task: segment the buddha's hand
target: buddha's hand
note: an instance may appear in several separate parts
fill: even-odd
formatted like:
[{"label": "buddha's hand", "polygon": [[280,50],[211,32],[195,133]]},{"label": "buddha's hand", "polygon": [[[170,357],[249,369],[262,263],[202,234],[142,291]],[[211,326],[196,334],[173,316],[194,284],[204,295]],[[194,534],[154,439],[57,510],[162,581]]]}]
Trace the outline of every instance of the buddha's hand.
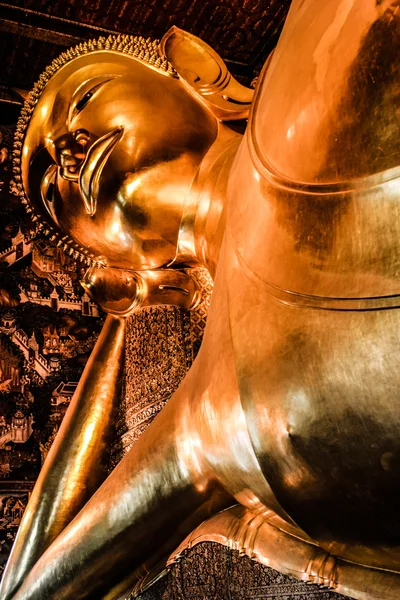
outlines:
[{"label": "buddha's hand", "polygon": [[200,303],[201,297],[196,284],[190,275],[185,271],[170,269],[162,269],[140,272],[109,267],[101,268],[91,266],[86,273],[81,284],[92,300],[99,304],[103,311],[121,317],[125,317],[145,306],[162,305],[172,305],[188,309],[192,309]]}]

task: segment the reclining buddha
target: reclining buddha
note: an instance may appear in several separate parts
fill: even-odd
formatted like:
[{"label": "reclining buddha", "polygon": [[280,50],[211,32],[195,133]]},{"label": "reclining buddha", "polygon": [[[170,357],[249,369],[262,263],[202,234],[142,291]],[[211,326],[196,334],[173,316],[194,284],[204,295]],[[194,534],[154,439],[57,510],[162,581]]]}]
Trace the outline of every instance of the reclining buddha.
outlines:
[{"label": "reclining buddha", "polygon": [[[16,177],[23,201],[55,239],[92,265],[83,284],[110,314],[27,507],[1,587],[1,600],[115,599],[180,549],[188,535],[235,545],[282,572],[330,587],[353,598],[395,600],[400,588],[400,520],[397,499],[400,488],[400,410],[398,404],[400,344],[400,4],[398,0],[294,0],[278,45],[263,68],[254,93],[235,81],[218,55],[198,39],[173,27],[158,44],[140,38],[118,37],[82,45],[53,63],[34,89],[23,112],[16,142]],[[105,481],[103,465],[123,364],[125,316],[143,305],[162,303],[191,307],[197,302],[190,267],[205,266],[215,281],[204,339],[197,358],[176,393]],[[235,122],[247,118],[248,124],[243,136]]]}]

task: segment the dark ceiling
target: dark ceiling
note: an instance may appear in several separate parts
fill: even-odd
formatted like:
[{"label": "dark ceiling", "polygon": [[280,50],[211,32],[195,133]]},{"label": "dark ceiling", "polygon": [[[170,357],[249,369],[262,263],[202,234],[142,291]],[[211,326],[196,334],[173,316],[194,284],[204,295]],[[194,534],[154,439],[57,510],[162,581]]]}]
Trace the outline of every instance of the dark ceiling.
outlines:
[{"label": "dark ceiling", "polygon": [[242,78],[249,80],[254,76],[276,43],[290,4],[290,0],[11,0],[7,3],[0,2],[0,85],[25,89],[30,89],[48,63],[66,48],[84,40],[115,32],[159,38],[174,24],[203,38],[228,62],[232,72]]}]

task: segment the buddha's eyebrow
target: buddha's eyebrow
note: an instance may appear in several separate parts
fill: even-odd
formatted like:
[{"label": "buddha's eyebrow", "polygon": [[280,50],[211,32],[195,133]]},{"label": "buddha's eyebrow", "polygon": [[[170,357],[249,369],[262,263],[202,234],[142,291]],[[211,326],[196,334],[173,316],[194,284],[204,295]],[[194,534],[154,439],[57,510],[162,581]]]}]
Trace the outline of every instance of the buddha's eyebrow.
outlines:
[{"label": "buddha's eyebrow", "polygon": [[[72,123],[75,118],[86,106],[91,99],[101,87],[117,77],[117,76],[104,75],[104,76],[95,77],[81,85],[73,95],[69,104],[68,115],[68,127],[71,127]],[[83,89],[87,90],[81,96]],[[92,85],[88,88],[88,87],[92,81]]]}]

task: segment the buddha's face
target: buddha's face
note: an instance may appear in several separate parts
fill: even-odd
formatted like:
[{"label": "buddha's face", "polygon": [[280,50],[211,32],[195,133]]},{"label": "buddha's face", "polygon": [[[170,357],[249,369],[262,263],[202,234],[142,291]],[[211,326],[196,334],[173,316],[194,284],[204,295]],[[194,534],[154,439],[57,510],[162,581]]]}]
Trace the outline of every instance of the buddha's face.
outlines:
[{"label": "buddha's face", "polygon": [[216,119],[186,89],[179,80],[156,70],[128,55],[111,51],[97,51],[79,57],[64,65],[48,82],[33,112],[24,141],[21,166],[24,187],[31,202],[78,244],[112,266],[136,269],[153,269],[167,264],[174,258],[180,222],[186,197],[201,161],[217,134]]}]

